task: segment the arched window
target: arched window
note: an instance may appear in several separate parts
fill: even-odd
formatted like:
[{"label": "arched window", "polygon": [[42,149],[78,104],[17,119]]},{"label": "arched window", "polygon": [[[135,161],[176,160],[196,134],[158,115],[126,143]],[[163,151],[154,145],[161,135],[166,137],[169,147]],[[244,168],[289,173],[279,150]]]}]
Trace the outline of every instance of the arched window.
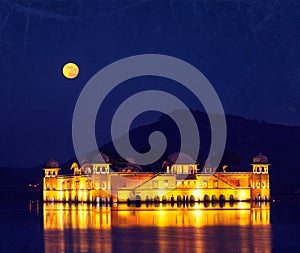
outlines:
[{"label": "arched window", "polygon": [[154,199],[155,199],[155,202],[160,202],[160,198],[157,194]]},{"label": "arched window", "polygon": [[225,202],[225,197],[222,193],[219,197],[219,201],[221,202]]},{"label": "arched window", "polygon": [[195,202],[195,198],[192,194],[190,197],[190,202],[193,202],[191,203]]},{"label": "arched window", "polygon": [[217,199],[216,195],[212,195],[212,201],[215,202],[217,201]]},{"label": "arched window", "polygon": [[204,198],[204,202],[209,202],[210,200],[209,196],[207,195],[205,195]]}]

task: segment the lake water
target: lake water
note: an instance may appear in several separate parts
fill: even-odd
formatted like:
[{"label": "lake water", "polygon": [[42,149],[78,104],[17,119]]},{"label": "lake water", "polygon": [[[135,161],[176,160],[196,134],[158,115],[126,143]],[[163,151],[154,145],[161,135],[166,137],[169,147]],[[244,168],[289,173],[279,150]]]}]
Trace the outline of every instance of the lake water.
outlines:
[{"label": "lake water", "polygon": [[1,204],[0,209],[0,220],[1,224],[0,235],[0,252],[103,252],[107,253],[116,252],[241,252],[300,252],[300,208],[298,199],[284,199],[274,203],[253,204],[240,202],[233,205],[227,203],[223,206],[216,204],[205,205],[196,203],[192,206],[151,205],[138,207],[123,205],[109,207],[86,204],[43,204],[29,201],[25,203]]}]

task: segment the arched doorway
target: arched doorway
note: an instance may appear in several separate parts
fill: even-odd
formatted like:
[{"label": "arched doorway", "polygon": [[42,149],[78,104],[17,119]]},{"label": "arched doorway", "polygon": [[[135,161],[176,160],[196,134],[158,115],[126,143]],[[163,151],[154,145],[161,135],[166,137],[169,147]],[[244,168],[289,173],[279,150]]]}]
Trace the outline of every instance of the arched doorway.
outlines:
[{"label": "arched doorway", "polygon": [[174,196],[172,194],[171,199],[171,203],[174,203]]},{"label": "arched doorway", "polygon": [[183,200],[186,204],[189,200],[188,195],[184,195],[183,198]]},{"label": "arched doorway", "polygon": [[156,203],[160,202],[160,197],[156,195],[154,198],[154,200]]},{"label": "arched doorway", "polygon": [[219,199],[220,202],[225,202],[226,200],[224,195],[222,194],[220,194]]},{"label": "arched doorway", "polygon": [[212,195],[212,202],[217,202],[217,198],[216,195]]},{"label": "arched doorway", "polygon": [[195,198],[192,194],[190,197],[190,202],[193,203],[195,202]]},{"label": "arched doorway", "polygon": [[210,200],[209,196],[207,195],[205,195],[204,198],[204,202],[209,202]]},{"label": "arched doorway", "polygon": [[135,200],[136,207],[140,207],[141,205],[141,196],[140,195],[136,195]]},{"label": "arched doorway", "polygon": [[181,202],[181,200],[182,200],[180,195],[178,195],[177,198],[177,202]]},{"label": "arched doorway", "polygon": [[234,197],[231,193],[230,197],[230,201],[233,202],[234,201]]}]

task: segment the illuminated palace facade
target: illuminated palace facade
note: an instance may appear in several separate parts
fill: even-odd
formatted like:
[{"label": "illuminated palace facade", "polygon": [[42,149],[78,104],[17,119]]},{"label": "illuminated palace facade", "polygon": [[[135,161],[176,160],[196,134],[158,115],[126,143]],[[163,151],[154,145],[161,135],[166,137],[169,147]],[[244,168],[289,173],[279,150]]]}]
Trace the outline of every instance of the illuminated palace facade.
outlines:
[{"label": "illuminated palace facade", "polygon": [[270,198],[269,167],[268,158],[260,153],[260,154],[253,158],[252,168],[252,172],[214,172],[209,168],[204,168],[203,173],[197,173],[197,164],[175,164],[166,167],[165,172],[158,173],[133,171],[124,169],[120,172],[113,172],[110,168],[110,163],[96,163],[90,164],[80,167],[75,163],[71,167],[75,172],[71,175],[59,175],[60,168],[58,164],[54,159],[47,162],[44,169],[45,173],[43,181],[43,200],[57,202],[92,202],[96,203],[111,202],[143,201],[156,202],[169,202],[218,201],[268,201]]}]

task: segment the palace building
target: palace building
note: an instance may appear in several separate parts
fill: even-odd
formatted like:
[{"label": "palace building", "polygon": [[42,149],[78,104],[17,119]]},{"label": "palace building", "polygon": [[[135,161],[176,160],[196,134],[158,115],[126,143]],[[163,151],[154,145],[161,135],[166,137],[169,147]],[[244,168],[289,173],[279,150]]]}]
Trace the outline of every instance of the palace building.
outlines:
[{"label": "palace building", "polygon": [[52,159],[46,163],[44,170],[45,174],[43,181],[43,200],[57,202],[92,202],[96,203],[137,201],[162,202],[213,201],[268,201],[270,197],[269,168],[268,158],[261,153],[253,158],[252,168],[252,172],[213,172],[211,168],[204,168],[202,172],[198,174],[197,164],[185,163],[187,164],[169,164],[166,168],[164,172],[144,172],[127,168],[117,172],[111,171],[109,163],[86,163],[80,167],[76,162],[71,165],[72,175],[61,175],[58,162]]}]

